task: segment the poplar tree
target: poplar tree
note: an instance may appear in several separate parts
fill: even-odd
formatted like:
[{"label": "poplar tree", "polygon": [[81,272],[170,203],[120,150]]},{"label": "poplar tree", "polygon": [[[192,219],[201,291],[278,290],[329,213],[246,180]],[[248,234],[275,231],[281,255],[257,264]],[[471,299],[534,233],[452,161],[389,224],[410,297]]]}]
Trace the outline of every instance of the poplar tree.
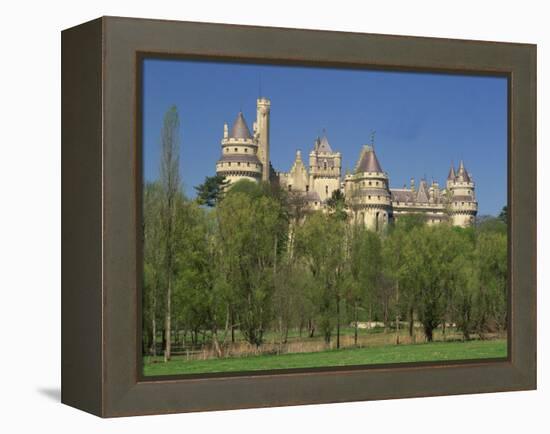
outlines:
[{"label": "poplar tree", "polygon": [[160,164],[161,202],[161,213],[164,247],[164,266],[166,290],[165,299],[165,337],[164,360],[168,361],[171,356],[172,312],[172,297],[174,278],[174,263],[176,240],[175,242],[176,212],[178,195],[181,189],[180,183],[179,162],[180,134],[180,123],[178,111],[176,106],[172,106],[165,114],[161,131],[161,160]]}]

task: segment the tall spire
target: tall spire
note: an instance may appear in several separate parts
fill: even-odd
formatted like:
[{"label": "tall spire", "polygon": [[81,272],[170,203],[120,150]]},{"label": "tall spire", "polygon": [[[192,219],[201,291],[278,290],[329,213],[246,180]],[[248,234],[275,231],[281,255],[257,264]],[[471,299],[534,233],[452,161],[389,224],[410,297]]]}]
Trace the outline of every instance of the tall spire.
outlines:
[{"label": "tall spire", "polygon": [[451,163],[451,167],[448,175],[447,180],[454,181],[456,177],[455,168],[454,170],[454,165],[455,164]]},{"label": "tall spire", "polygon": [[460,180],[466,182],[470,182],[470,178],[468,173],[464,165],[463,160],[460,160],[458,171],[456,177]]}]

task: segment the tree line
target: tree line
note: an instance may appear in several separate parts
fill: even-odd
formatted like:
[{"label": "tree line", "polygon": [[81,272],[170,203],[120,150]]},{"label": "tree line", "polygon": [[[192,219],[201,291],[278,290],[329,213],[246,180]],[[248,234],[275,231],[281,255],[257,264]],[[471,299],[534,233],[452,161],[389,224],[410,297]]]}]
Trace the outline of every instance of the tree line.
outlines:
[{"label": "tree line", "polygon": [[240,181],[228,188],[223,176],[208,177],[197,189],[197,199],[188,199],[183,192],[179,175],[179,120],[175,106],[165,116],[161,137],[161,161],[158,180],[144,184],[143,199],[144,274],[143,281],[143,352],[156,355],[158,336],[162,335],[164,359],[169,360],[175,331],[183,331],[197,344],[199,336],[208,334],[217,355],[221,357],[237,331],[250,345],[259,347],[264,343],[268,332],[276,335],[279,342],[286,343],[292,330],[305,338],[318,336],[340,348],[343,327],[353,325],[356,345],[360,321],[380,321],[387,330],[406,324],[410,336],[414,337],[415,321],[421,324],[426,340],[433,340],[435,330],[454,323],[465,339],[505,329],[507,321],[507,242],[506,217],[488,218],[473,228],[459,228],[444,224],[429,226],[421,215],[402,216],[382,232],[373,232],[360,225],[350,223],[343,195],[337,190],[328,202],[326,212],[311,212],[300,193],[285,191],[271,184]]}]

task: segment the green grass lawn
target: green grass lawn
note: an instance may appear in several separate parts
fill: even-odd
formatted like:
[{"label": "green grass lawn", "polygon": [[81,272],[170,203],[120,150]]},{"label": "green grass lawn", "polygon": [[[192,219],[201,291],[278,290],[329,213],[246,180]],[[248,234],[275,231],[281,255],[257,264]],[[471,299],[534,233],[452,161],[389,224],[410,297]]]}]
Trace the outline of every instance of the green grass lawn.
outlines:
[{"label": "green grass lawn", "polygon": [[201,360],[185,360],[185,357],[175,357],[170,361],[166,363],[161,362],[151,363],[147,357],[144,361],[144,376],[155,376],[206,373],[268,370],[298,368],[384,364],[389,363],[439,361],[496,358],[504,358],[507,354],[507,347],[505,339],[461,342],[438,342],[407,345],[392,345],[362,348],[352,348],[311,353],[299,353],[276,355],[265,355],[236,358]]}]

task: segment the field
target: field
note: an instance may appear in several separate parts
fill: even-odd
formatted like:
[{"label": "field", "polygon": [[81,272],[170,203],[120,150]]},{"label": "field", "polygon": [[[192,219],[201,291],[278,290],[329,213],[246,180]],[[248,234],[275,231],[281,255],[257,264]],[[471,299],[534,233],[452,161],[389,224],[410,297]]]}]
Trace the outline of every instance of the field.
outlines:
[{"label": "field", "polygon": [[144,376],[175,375],[205,373],[249,371],[338,366],[383,364],[390,363],[436,361],[499,358],[507,357],[507,347],[505,339],[488,340],[441,342],[378,346],[362,348],[350,348],[308,353],[293,353],[277,355],[263,355],[234,358],[230,358],[203,360],[187,360],[185,356],[176,356],[166,363],[146,357],[144,359]]}]

